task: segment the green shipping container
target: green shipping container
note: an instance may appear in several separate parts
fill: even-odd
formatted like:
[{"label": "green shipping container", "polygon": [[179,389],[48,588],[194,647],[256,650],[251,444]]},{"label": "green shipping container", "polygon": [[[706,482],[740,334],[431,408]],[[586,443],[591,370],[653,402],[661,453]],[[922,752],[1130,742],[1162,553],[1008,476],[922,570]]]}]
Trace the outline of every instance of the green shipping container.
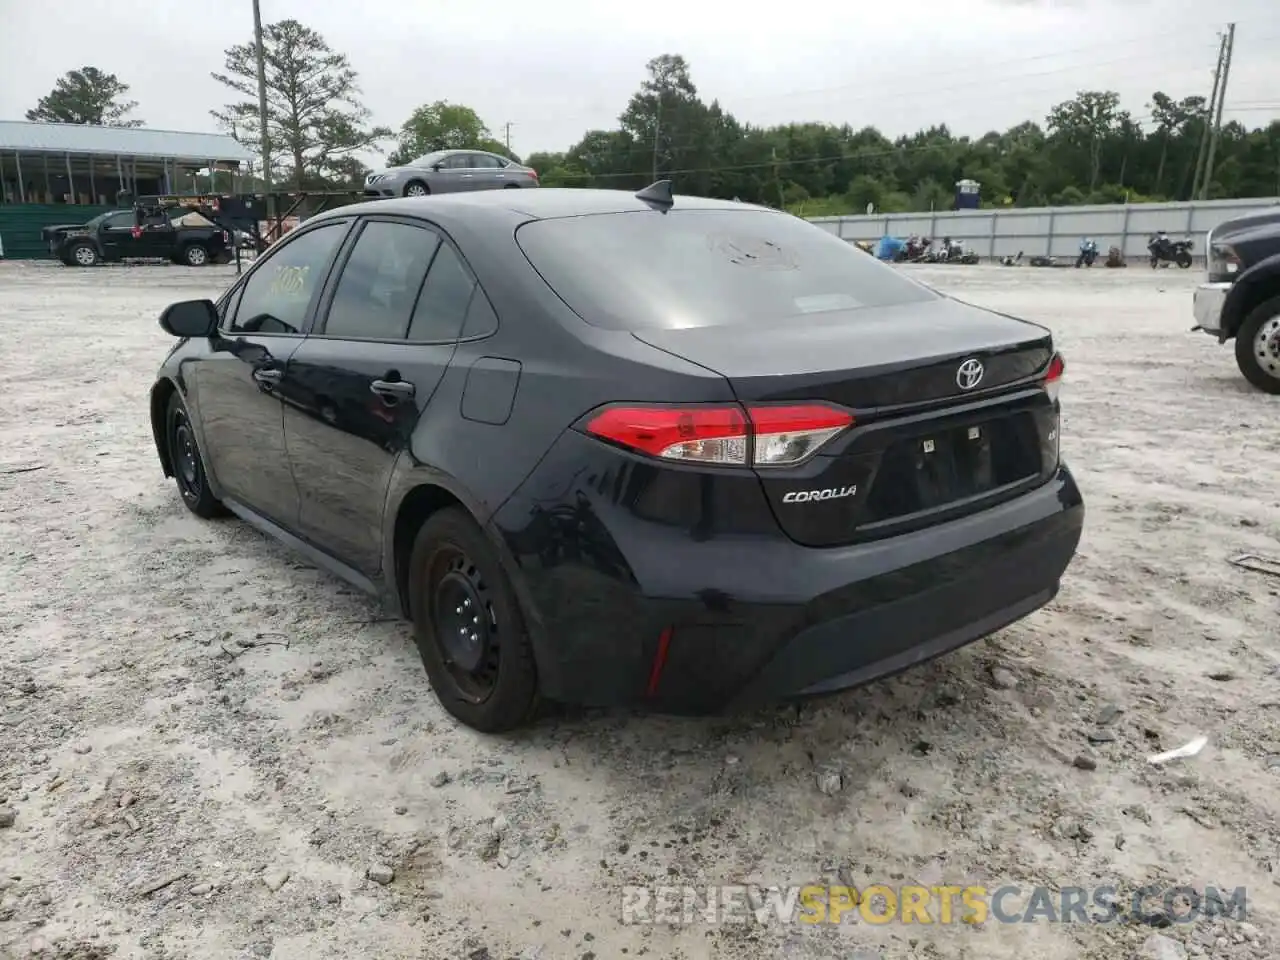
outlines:
[{"label": "green shipping container", "polygon": [[0,248],[4,259],[12,260],[49,258],[48,248],[40,235],[44,227],[62,224],[81,224],[103,213],[109,212],[119,208],[107,206],[52,204],[0,204]]}]

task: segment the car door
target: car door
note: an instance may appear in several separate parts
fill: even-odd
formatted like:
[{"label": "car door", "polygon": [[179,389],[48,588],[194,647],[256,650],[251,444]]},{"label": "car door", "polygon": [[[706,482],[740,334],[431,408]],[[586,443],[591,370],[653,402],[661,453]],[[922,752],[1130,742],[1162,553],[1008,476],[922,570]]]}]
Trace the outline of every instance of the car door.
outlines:
[{"label": "car door", "polygon": [[446,236],[420,221],[375,216],[364,223],[329,286],[312,333],[291,357],[287,374],[289,395],[308,400],[286,407],[285,428],[288,451],[301,496],[300,529],[309,541],[366,575],[375,576],[381,568],[383,510],[393,468],[445,372],[469,310],[482,314],[491,308],[458,250]]},{"label": "car door", "polygon": [[470,176],[472,172],[470,168],[470,154],[462,153],[452,153],[442,159],[440,169],[434,172],[430,182],[432,194],[460,192],[469,190]]},{"label": "car door", "polygon": [[265,253],[232,296],[210,353],[192,364],[202,434],[209,468],[226,498],[234,499],[281,526],[296,530],[299,500],[285,445],[282,397],[278,394],[289,360],[300,344],[331,265],[353,221],[346,219],[326,222],[292,234]]},{"label": "car door", "polygon": [[109,215],[101,224],[98,238],[102,248],[104,259],[111,260],[142,256],[138,251],[140,246],[138,239],[134,237],[135,217],[132,212],[120,212]]},{"label": "car door", "polygon": [[485,153],[475,153],[469,155],[469,167],[464,174],[464,180],[469,190],[480,190],[500,188],[506,183],[505,163],[496,156]]}]

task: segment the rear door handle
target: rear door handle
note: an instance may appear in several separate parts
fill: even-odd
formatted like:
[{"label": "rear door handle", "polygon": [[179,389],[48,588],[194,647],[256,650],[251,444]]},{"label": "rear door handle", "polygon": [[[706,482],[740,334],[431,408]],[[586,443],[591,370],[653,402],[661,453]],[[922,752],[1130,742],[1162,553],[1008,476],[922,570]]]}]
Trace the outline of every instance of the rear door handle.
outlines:
[{"label": "rear door handle", "polygon": [[253,373],[254,379],[260,383],[267,385],[275,385],[281,382],[284,373],[279,369],[273,368],[256,369]]},{"label": "rear door handle", "polygon": [[401,380],[394,381],[382,380],[373,380],[370,385],[371,392],[387,399],[396,399],[412,397],[415,393],[415,387],[413,383]]}]

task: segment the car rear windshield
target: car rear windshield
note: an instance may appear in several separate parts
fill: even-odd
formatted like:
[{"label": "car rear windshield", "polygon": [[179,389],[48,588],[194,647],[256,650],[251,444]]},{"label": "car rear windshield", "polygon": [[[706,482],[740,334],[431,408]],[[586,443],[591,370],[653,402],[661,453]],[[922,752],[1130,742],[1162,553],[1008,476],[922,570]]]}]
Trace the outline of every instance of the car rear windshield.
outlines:
[{"label": "car rear windshield", "polygon": [[929,301],[939,295],[851,244],[800,218],[764,210],[674,210],[666,214],[650,211],[592,215],[533,221],[522,225],[515,236],[527,258],[569,307],[594,326],[622,330],[754,325],[781,322],[796,316]]}]

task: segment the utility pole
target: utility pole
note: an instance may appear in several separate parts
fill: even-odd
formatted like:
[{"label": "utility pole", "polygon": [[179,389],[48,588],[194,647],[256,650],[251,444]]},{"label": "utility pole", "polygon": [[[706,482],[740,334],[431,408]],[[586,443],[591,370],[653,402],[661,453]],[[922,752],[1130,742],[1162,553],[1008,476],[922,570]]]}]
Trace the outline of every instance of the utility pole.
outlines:
[{"label": "utility pole", "polygon": [[1211,181],[1216,150],[1221,129],[1223,111],[1233,50],[1235,23],[1230,23],[1228,27],[1228,31],[1225,42],[1225,50],[1213,131],[1209,147],[1201,190],[1201,200],[1207,200]]},{"label": "utility pole", "polygon": [[265,72],[265,56],[260,5],[260,0],[252,0],[254,23],[255,49],[259,107],[259,121],[263,190],[267,197],[267,214],[269,221],[274,213],[271,197],[272,188],[271,181],[270,150]]},{"label": "utility pole", "polygon": [[658,179],[659,157],[659,141],[661,129],[661,118],[662,92],[660,88],[656,100],[655,127],[652,157],[652,182],[656,183]]},{"label": "utility pole", "polygon": [[1202,179],[1220,83],[1226,48],[1226,37],[1221,35],[1218,55],[1214,70],[1214,80],[1211,95],[1206,108],[1192,187],[1189,199],[1194,200],[1199,197]]},{"label": "utility pole", "polygon": [[510,134],[512,123],[508,121],[505,125],[505,146],[509,153],[510,150]]}]

